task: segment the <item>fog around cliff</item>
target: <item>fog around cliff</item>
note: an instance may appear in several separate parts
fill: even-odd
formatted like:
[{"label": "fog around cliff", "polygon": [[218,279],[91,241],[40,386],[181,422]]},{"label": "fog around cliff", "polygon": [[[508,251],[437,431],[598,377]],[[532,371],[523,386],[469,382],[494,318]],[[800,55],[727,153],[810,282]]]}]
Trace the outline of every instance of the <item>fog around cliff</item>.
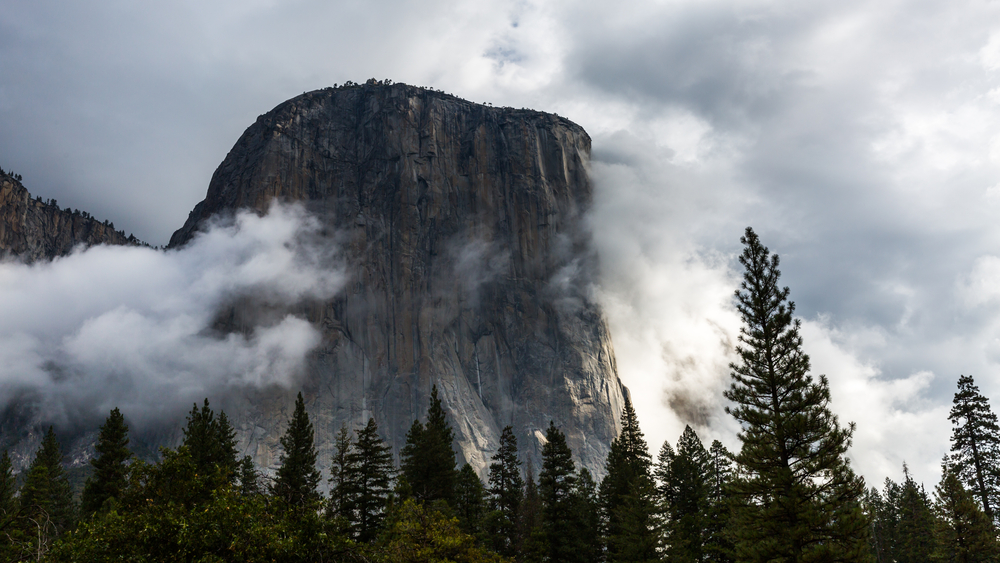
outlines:
[{"label": "fog around cliff", "polygon": [[21,399],[37,405],[44,420],[65,428],[102,422],[111,408],[119,407],[134,424],[173,422],[196,401],[249,387],[292,386],[300,375],[306,355],[320,343],[320,333],[302,317],[290,313],[262,319],[243,334],[213,331],[215,316],[239,299],[279,306],[332,297],[343,286],[347,275],[338,261],[335,242],[322,231],[320,223],[298,206],[275,205],[264,218],[248,212],[217,223],[182,249],[163,251],[139,247],[102,246],[82,249],[52,262],[27,265],[14,262],[0,263],[0,392],[0,410]]},{"label": "fog around cliff", "polygon": [[814,370],[829,375],[836,412],[858,424],[852,456],[869,483],[899,477],[903,460],[924,483],[936,482],[949,431],[945,416],[959,374],[973,374],[985,394],[1000,408],[1000,316],[997,215],[1000,195],[1000,38],[993,28],[1000,5],[979,1],[884,2],[638,1],[625,6],[600,1],[463,1],[336,3],[314,1],[177,3],[138,8],[116,1],[85,6],[40,0],[8,3],[0,19],[0,166],[22,174],[30,191],[108,219],[152,244],[162,244],[205,192],[211,173],[247,125],[278,103],[307,90],[374,77],[439,88],[473,101],[559,112],[584,126],[594,139],[595,208],[591,219],[605,275],[596,290],[611,320],[621,375],[639,404],[641,421],[654,450],[663,439],[676,440],[686,421],[708,425],[704,433],[735,446],[733,422],[720,413],[738,322],[729,299],[740,275],[735,260],[742,231],[749,224],[782,260],[783,278],[805,321],[803,334]]}]

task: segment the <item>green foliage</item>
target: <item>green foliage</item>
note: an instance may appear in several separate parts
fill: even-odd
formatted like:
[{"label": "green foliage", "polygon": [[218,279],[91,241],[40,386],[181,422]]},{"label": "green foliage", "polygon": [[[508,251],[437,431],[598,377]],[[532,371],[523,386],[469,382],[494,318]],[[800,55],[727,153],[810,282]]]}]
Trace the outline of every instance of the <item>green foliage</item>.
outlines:
[{"label": "green foliage", "polygon": [[667,553],[670,560],[682,563],[701,561],[705,556],[706,531],[709,525],[710,489],[709,480],[709,456],[696,433],[687,425],[677,445],[677,453],[671,458],[669,476],[665,487],[666,521],[666,533]]},{"label": "green foliage", "polygon": [[329,480],[331,488],[327,508],[328,517],[340,520],[344,526],[349,526],[350,522],[354,520],[356,494],[353,481],[356,470],[353,464],[354,459],[351,455],[352,443],[348,429],[345,423],[334,438],[334,452],[330,469],[331,476]]},{"label": "green foliage", "polygon": [[467,462],[459,472],[456,482],[455,510],[461,529],[466,533],[478,538],[483,537],[484,520],[486,513],[485,489],[478,475]]},{"label": "green foliage", "polygon": [[239,492],[244,497],[257,496],[264,494],[264,488],[261,483],[261,478],[260,474],[257,470],[251,457],[247,455],[240,460],[238,470]]},{"label": "green foliage", "polygon": [[14,525],[22,535],[21,547],[35,553],[44,552],[48,544],[57,536],[74,526],[75,508],[69,483],[62,466],[62,453],[53,428],[50,426],[35,457],[27,470],[24,483],[20,491],[19,500],[19,512],[17,521]]},{"label": "green foliage", "polygon": [[453,431],[447,422],[435,384],[432,389],[426,424],[422,424],[416,419],[406,435],[406,443],[401,451],[401,471],[411,494],[418,500],[429,503],[442,500],[450,504],[454,503],[455,485],[458,471],[454,452],[452,446],[454,439]]},{"label": "green foliage", "polygon": [[657,538],[655,517],[656,511],[655,488],[651,472],[652,462],[644,436],[639,428],[637,416],[627,394],[621,420],[622,432],[612,443],[606,463],[607,476],[602,480],[600,491],[600,502],[603,515],[607,549],[607,557],[609,562],[642,562],[656,559]]},{"label": "green foliage", "polygon": [[529,466],[525,482],[524,496],[520,504],[518,514],[518,539],[516,547],[516,560],[523,563],[539,563],[545,559],[547,549],[544,536],[543,523],[543,509],[541,497],[532,472]]},{"label": "green foliage", "polygon": [[736,458],[743,476],[731,489],[740,499],[734,525],[739,560],[758,561],[866,560],[868,525],[859,503],[865,491],[863,481],[853,473],[846,458],[854,426],[842,428],[829,408],[830,394],[826,376],[820,376],[817,382],[809,374],[809,358],[802,350],[799,320],[793,319],[794,303],[788,302],[789,288],[778,288],[779,258],[771,255],[749,227],[741,241],[745,248],[739,259],[745,269],[744,280],[736,293],[737,307],[743,319],[737,352],[740,361],[731,365],[733,382],[725,396],[736,405],[727,409],[743,426],[739,437],[743,446]]},{"label": "green foliage", "polygon": [[521,476],[521,463],[518,458],[517,441],[512,428],[509,424],[502,431],[498,450],[492,457],[493,462],[489,468],[489,502],[490,512],[487,526],[490,538],[490,544],[497,553],[509,557],[515,556],[518,540],[518,518],[520,506],[523,496],[524,482]]},{"label": "green foliage", "polygon": [[958,387],[949,416],[953,426],[951,441],[952,461],[955,473],[970,490],[974,492],[987,516],[992,520],[995,518],[995,509],[1000,501],[1000,428],[997,417],[990,407],[987,398],[981,394],[972,377],[962,375],[958,382]]},{"label": "green foliage", "polygon": [[314,513],[305,513],[289,519],[289,513],[273,506],[273,501],[264,496],[245,497],[229,485],[214,491],[209,499],[194,510],[172,502],[141,503],[126,511],[113,509],[97,515],[63,538],[53,551],[51,560],[57,562],[151,561],[234,562],[267,561],[298,562],[327,561],[362,561],[358,548],[345,538],[332,533],[328,524]]},{"label": "green foliage", "polygon": [[99,511],[108,499],[119,499],[127,483],[128,473],[128,462],[133,456],[128,447],[128,428],[119,409],[115,408],[110,413],[104,424],[100,428],[98,440],[95,446],[96,456],[90,461],[95,471],[87,480],[83,490],[81,505],[81,512],[86,515]]},{"label": "green foliage", "polygon": [[554,563],[581,561],[579,515],[576,511],[578,507],[574,494],[577,489],[577,477],[571,451],[566,442],[565,436],[551,421],[542,452],[543,467],[539,475],[539,494],[542,506],[541,522],[546,546],[547,561]]},{"label": "green foliage", "polygon": [[12,462],[6,449],[0,458],[0,560],[9,561],[15,560],[17,553],[13,536],[17,535],[14,526],[17,521],[18,509],[18,500],[16,496],[16,476],[13,472]]},{"label": "green foliage", "polygon": [[893,557],[899,563],[919,563],[929,561],[936,548],[934,532],[935,522],[929,499],[925,490],[914,481],[904,464],[904,481],[899,491],[896,501],[899,515]]},{"label": "green foliage", "polygon": [[704,552],[708,560],[718,563],[731,563],[735,561],[735,548],[729,536],[729,525],[733,508],[730,491],[734,476],[732,465],[732,455],[719,440],[714,440],[708,452],[708,503],[704,541]]},{"label": "green foliage", "polygon": [[933,554],[933,560],[942,562],[971,563],[995,562],[1000,554],[995,531],[990,520],[977,504],[970,493],[962,484],[953,468],[946,462],[942,468],[943,472],[941,481],[937,486],[935,492],[934,512],[936,516],[935,528],[936,550]]},{"label": "green foliage", "polygon": [[298,393],[293,413],[286,431],[280,440],[283,451],[280,458],[280,465],[272,489],[273,494],[284,501],[288,506],[300,511],[304,511],[319,501],[317,489],[321,474],[316,467],[317,454],[314,443],[314,430],[305,409],[302,394]]},{"label": "green foliage", "polygon": [[354,509],[354,517],[351,521],[355,532],[355,536],[359,541],[369,542],[374,540],[378,532],[382,528],[386,509],[392,489],[392,477],[394,470],[391,449],[381,438],[375,420],[371,417],[366,426],[358,432],[358,437],[353,449],[347,456],[347,466],[351,471],[348,480],[353,491],[351,504]]},{"label": "green foliage", "polygon": [[380,538],[373,553],[374,560],[383,563],[483,563],[504,561],[500,556],[488,552],[479,547],[473,537],[461,531],[457,519],[447,517],[438,511],[432,510],[412,499],[408,499],[398,509],[391,519],[386,531]]},{"label": "green foliage", "polygon": [[232,484],[236,478],[238,466],[235,432],[223,411],[217,419],[214,412],[210,407],[206,397],[200,410],[195,403],[187,418],[182,445],[186,446],[198,472],[204,474],[211,473],[220,475],[226,484]]},{"label": "green foliage", "polygon": [[600,509],[597,491],[597,485],[587,468],[580,468],[570,498],[571,513],[573,514],[574,535],[576,552],[574,560],[582,562],[595,562],[601,559],[603,550],[601,530]]}]

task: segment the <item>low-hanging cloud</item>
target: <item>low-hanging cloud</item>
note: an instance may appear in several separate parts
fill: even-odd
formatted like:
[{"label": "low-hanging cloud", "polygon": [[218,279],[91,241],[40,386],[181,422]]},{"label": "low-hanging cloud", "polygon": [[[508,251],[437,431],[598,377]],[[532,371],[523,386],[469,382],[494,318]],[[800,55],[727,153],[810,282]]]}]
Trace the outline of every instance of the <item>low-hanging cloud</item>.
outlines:
[{"label": "low-hanging cloud", "polygon": [[50,262],[28,265],[12,262],[0,264],[0,366],[0,409],[14,401],[28,399],[37,405],[39,420],[65,426],[92,422],[117,405],[136,423],[155,422],[178,415],[178,409],[206,396],[248,386],[291,385],[301,373],[308,354],[320,343],[321,335],[305,318],[282,311],[237,331],[219,330],[218,315],[235,303],[250,301],[277,312],[299,303],[330,298],[342,288],[346,277],[333,237],[325,233],[320,222],[301,207],[275,204],[265,216],[243,211],[227,221],[217,221],[183,248],[163,251],[140,247],[98,246],[79,250]]}]

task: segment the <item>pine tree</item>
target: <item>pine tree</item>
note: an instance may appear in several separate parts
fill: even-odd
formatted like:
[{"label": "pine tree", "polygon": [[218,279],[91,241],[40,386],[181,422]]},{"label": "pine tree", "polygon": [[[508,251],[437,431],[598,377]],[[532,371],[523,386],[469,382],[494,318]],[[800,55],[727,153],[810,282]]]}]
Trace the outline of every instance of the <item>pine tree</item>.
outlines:
[{"label": "pine tree", "polygon": [[578,472],[570,500],[575,526],[574,534],[577,546],[575,560],[584,563],[591,563],[600,561],[602,557],[602,540],[599,502],[596,483],[587,468],[583,467]]},{"label": "pine tree", "polygon": [[223,411],[217,419],[214,412],[210,407],[206,397],[200,410],[195,403],[187,418],[183,442],[192,458],[199,473],[205,475],[217,473],[223,483],[232,483],[236,480],[239,463],[236,445],[235,432]]},{"label": "pine tree", "polygon": [[600,486],[600,501],[604,524],[607,547],[607,559],[612,563],[650,561],[656,559],[657,539],[655,517],[655,487],[651,472],[652,461],[643,434],[639,428],[637,416],[629,398],[626,394],[621,420],[621,434],[612,442],[606,463],[607,473]]},{"label": "pine tree", "polygon": [[108,499],[119,499],[127,486],[129,463],[133,455],[129,449],[128,426],[118,408],[114,408],[100,429],[95,449],[97,455],[91,461],[94,471],[93,475],[86,481],[81,500],[81,511],[88,515],[99,511]]},{"label": "pine tree", "polygon": [[942,479],[936,488],[934,510],[936,517],[935,530],[936,550],[932,557],[935,561],[961,563],[976,563],[995,562],[1000,554],[994,529],[990,520],[976,503],[973,497],[960,481],[953,467],[945,461],[942,465]]},{"label": "pine tree", "polygon": [[373,541],[383,526],[386,508],[392,488],[393,462],[391,448],[380,437],[374,418],[370,418],[366,426],[360,430],[352,451],[347,455],[347,467],[350,474],[348,480],[354,492],[351,504],[356,511],[354,521],[357,539],[366,542]]},{"label": "pine tree", "polygon": [[284,501],[290,507],[301,510],[310,506],[320,498],[317,489],[321,474],[316,467],[317,455],[314,444],[314,430],[304,406],[304,402],[301,392],[297,396],[294,410],[285,433],[279,441],[284,451],[280,458],[280,463],[272,489],[272,494]]},{"label": "pine tree", "polygon": [[19,531],[14,527],[18,520],[18,500],[16,496],[16,476],[13,471],[12,462],[6,449],[0,458],[0,561],[15,561],[18,557],[20,540]]},{"label": "pine tree", "polygon": [[1000,428],[997,417],[990,407],[987,398],[981,394],[972,377],[962,375],[958,382],[958,391],[955,395],[949,417],[953,425],[951,456],[955,471],[967,488],[975,493],[985,513],[991,521],[995,519],[995,509],[1000,501]]},{"label": "pine tree", "polygon": [[419,500],[430,503],[441,500],[453,505],[455,484],[458,473],[455,456],[452,446],[454,439],[453,431],[447,422],[435,384],[432,389],[426,424],[422,424],[416,419],[407,434],[405,446],[401,449],[401,470],[411,493]]},{"label": "pine tree", "polygon": [[566,442],[565,436],[551,421],[545,435],[546,441],[542,450],[542,470],[539,475],[539,494],[542,506],[542,528],[546,545],[547,559],[550,563],[576,562],[577,548],[576,544],[572,495],[576,482],[575,465],[572,459],[572,453]]},{"label": "pine tree", "polygon": [[686,426],[677,446],[677,451],[672,460],[666,498],[668,507],[666,529],[667,554],[669,560],[684,563],[702,561],[705,557],[706,531],[708,527],[710,485],[708,480],[709,476],[709,457],[700,440],[690,426]]},{"label": "pine tree", "polygon": [[63,469],[61,449],[52,427],[50,426],[35,457],[27,470],[24,483],[20,492],[19,501],[22,520],[30,529],[29,535],[39,534],[51,538],[70,528],[74,521],[75,512],[70,485]]},{"label": "pine tree", "polygon": [[893,556],[896,563],[926,563],[937,549],[934,534],[935,522],[929,498],[925,490],[915,482],[904,463],[904,481],[900,487],[897,501],[899,515]]},{"label": "pine tree", "polygon": [[260,481],[260,475],[252,459],[248,454],[240,460],[238,468],[239,490],[240,495],[244,497],[255,497],[263,494],[264,490]]},{"label": "pine tree", "polygon": [[478,538],[483,536],[483,527],[486,508],[485,489],[478,475],[469,463],[465,463],[459,473],[456,483],[455,510],[461,529],[466,533]]},{"label": "pine tree", "polygon": [[731,563],[735,561],[735,549],[727,532],[732,508],[729,489],[733,481],[732,455],[719,440],[714,440],[708,452],[708,506],[704,550],[708,560],[717,563]]},{"label": "pine tree", "polygon": [[515,560],[521,563],[540,563],[546,557],[546,547],[544,539],[544,531],[542,525],[542,501],[530,467],[529,467],[526,474],[524,494],[519,507],[518,522],[518,537]]},{"label": "pine tree", "polygon": [[338,432],[334,440],[334,452],[330,469],[331,476],[329,480],[331,489],[327,509],[327,516],[333,518],[339,518],[346,526],[355,521],[355,511],[356,488],[353,480],[357,473],[356,469],[353,465],[353,458],[350,454],[353,446],[348,428],[345,423]]},{"label": "pine tree", "polygon": [[493,462],[490,466],[488,479],[490,503],[489,529],[493,550],[506,557],[514,556],[516,549],[518,529],[517,523],[520,505],[523,496],[524,482],[521,476],[516,437],[511,426],[506,426],[502,432],[498,449],[492,458]]},{"label": "pine tree", "polygon": [[0,530],[2,530],[3,524],[8,518],[11,518],[16,510],[17,500],[16,495],[17,491],[16,484],[16,477],[13,471],[12,461],[6,449],[0,457]]},{"label": "pine tree", "polygon": [[739,261],[745,268],[744,280],[736,293],[737,307],[743,319],[737,352],[741,361],[731,364],[733,382],[725,397],[736,405],[726,408],[743,426],[739,436],[743,446],[736,459],[745,477],[734,484],[733,490],[740,498],[735,529],[739,559],[751,562],[781,560],[786,562],[860,560],[867,558],[867,524],[859,502],[865,491],[863,481],[853,473],[845,456],[854,430],[853,423],[843,429],[829,408],[830,394],[827,378],[821,375],[816,382],[809,374],[809,358],[802,350],[799,320],[793,319],[794,303],[788,302],[789,288],[778,288],[778,257],[769,253],[749,226],[741,240],[745,247]]}]

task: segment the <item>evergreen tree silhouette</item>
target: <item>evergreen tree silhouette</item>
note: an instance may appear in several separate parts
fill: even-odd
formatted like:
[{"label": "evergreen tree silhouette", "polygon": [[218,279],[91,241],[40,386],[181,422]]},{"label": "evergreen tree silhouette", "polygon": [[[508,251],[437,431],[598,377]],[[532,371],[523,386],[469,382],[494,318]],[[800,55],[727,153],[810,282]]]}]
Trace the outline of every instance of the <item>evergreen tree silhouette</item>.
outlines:
[{"label": "evergreen tree silhouette", "polygon": [[100,428],[95,450],[97,454],[90,462],[94,469],[93,475],[87,479],[82,495],[81,504],[82,513],[89,515],[99,511],[108,499],[120,499],[127,486],[129,463],[133,455],[129,449],[128,427],[118,408],[114,408]]},{"label": "evergreen tree silhouette", "polygon": [[406,442],[401,451],[401,470],[411,493],[416,499],[429,503],[444,501],[453,506],[454,502],[455,486],[458,472],[455,455],[452,446],[454,439],[453,431],[447,422],[436,385],[432,389],[426,424],[422,424],[416,419],[406,436]]},{"label": "evergreen tree silhouette", "polygon": [[958,382],[958,387],[949,416],[953,426],[951,441],[952,461],[955,472],[969,490],[974,492],[984,512],[992,522],[995,518],[995,509],[1000,498],[1000,428],[997,417],[990,407],[987,398],[980,393],[971,376],[961,375]]},{"label": "evergreen tree silhouette", "polygon": [[506,557],[515,556],[518,532],[518,518],[520,506],[524,492],[524,482],[521,476],[521,463],[518,458],[517,440],[510,425],[502,430],[498,451],[492,457],[493,462],[489,469],[489,494],[490,500],[489,533],[494,551]]},{"label": "evergreen tree silhouette", "polygon": [[608,562],[642,562],[656,559],[657,539],[655,517],[656,510],[654,481],[651,472],[652,462],[644,436],[639,427],[638,420],[629,396],[626,395],[621,420],[621,434],[612,442],[606,463],[607,473],[600,486],[600,500],[606,537]]},{"label": "evergreen tree silhouette", "polygon": [[280,463],[272,488],[272,493],[291,508],[302,511],[311,506],[320,499],[317,489],[321,474],[316,467],[317,454],[314,443],[314,430],[304,406],[304,401],[300,391],[297,396],[293,413],[286,431],[280,440],[283,451],[280,458]]},{"label": "evergreen tree silhouette", "polygon": [[745,247],[739,259],[745,270],[743,282],[736,292],[737,308],[743,320],[737,353],[740,361],[731,364],[733,383],[724,395],[736,405],[727,409],[743,427],[739,435],[743,447],[735,458],[743,476],[732,488],[739,499],[735,529],[738,559],[750,562],[782,560],[790,563],[808,561],[865,560],[869,555],[867,541],[867,521],[859,503],[865,491],[863,480],[854,474],[845,455],[850,444],[854,426],[841,427],[829,407],[830,395],[827,377],[811,378],[809,357],[803,352],[799,320],[793,319],[794,303],[788,301],[789,289],[779,287],[778,257],[769,253],[749,226],[741,240]]},{"label": "evergreen tree silhouette", "polygon": [[358,436],[352,450],[347,456],[348,480],[353,491],[351,506],[356,510],[354,519],[356,536],[360,541],[368,542],[373,541],[383,526],[386,508],[392,488],[392,478],[394,470],[391,449],[380,437],[374,418],[370,418],[366,426],[358,432]]}]

